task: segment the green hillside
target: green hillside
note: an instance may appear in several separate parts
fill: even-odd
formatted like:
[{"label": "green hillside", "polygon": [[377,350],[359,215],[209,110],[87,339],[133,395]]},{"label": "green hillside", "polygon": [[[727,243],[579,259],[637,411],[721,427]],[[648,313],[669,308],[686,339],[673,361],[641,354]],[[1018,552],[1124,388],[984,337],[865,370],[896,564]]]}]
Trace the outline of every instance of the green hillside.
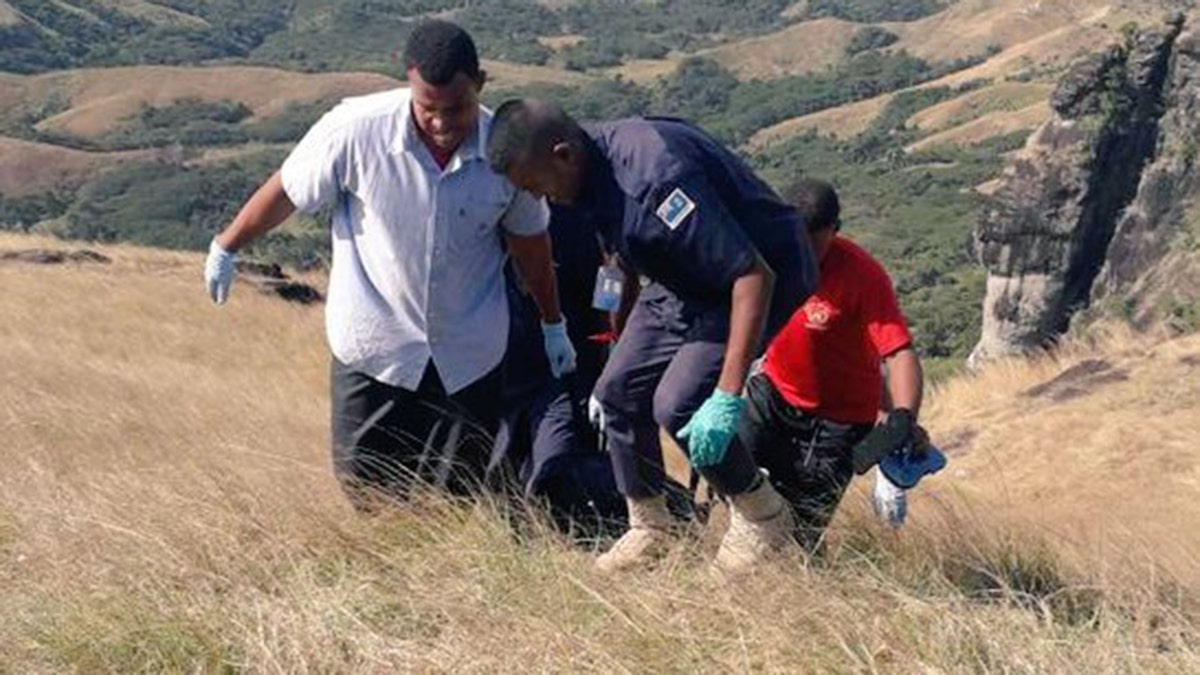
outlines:
[{"label": "green hillside", "polygon": [[[396,75],[395,54],[414,22],[431,11],[454,18],[474,32],[485,58],[557,70],[532,71],[527,85],[488,88],[488,103],[524,93],[556,98],[584,120],[638,114],[666,114],[691,118],[731,145],[739,146],[755,132],[784,120],[901,90],[971,67],[993,53],[986,44],[971,58],[931,63],[890,47],[894,40],[873,22],[917,20],[944,8],[939,1],[814,0],[798,8],[788,0],[757,0],[734,4],[711,0],[533,2],[529,0],[454,1],[450,0],[297,0],[289,4],[257,0],[157,0],[161,12],[124,13],[104,0],[7,0],[21,20],[0,28],[0,70],[27,74],[71,68],[136,64],[263,65],[302,71],[374,70]],[[127,163],[90,177],[81,185],[42,194],[0,197],[0,228],[48,232],[73,238],[135,242],[169,248],[201,249],[331,101],[295,105],[269,116],[253,115],[242,101],[184,98],[165,105],[145,105],[105,134],[87,138],[66,135],[43,122],[69,107],[69,93],[58,93],[0,116],[0,135],[94,151],[176,149],[151,163]],[[1001,152],[1019,142],[1019,136],[942,156],[902,152],[916,136],[904,123],[916,111],[977,86],[971,82],[899,96],[866,134],[845,142],[805,135],[750,157],[777,186],[808,173],[834,179],[843,192],[850,235],[863,241],[895,270],[899,289],[926,353],[955,362],[974,342],[982,278],[966,249],[977,203],[969,189],[998,172]],[[713,58],[687,55],[822,16],[863,23],[864,32],[829,69],[766,79],[741,79]],[[310,265],[323,259],[326,242],[320,222],[306,220],[268,238],[254,252],[286,263]],[[629,60],[668,57],[677,63],[663,78],[637,83],[602,71]],[[579,84],[538,82],[538,73],[584,72]],[[196,160],[216,150],[217,159]]]}]

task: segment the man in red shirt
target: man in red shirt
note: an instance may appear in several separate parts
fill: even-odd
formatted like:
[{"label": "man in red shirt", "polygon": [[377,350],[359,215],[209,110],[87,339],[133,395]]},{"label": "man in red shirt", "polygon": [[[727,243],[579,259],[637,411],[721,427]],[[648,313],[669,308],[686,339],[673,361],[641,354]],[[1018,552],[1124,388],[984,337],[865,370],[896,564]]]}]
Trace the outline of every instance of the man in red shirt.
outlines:
[{"label": "man in red shirt", "polygon": [[[739,435],[778,492],[792,505],[796,521],[795,538],[807,551],[816,551],[823,533],[854,474],[852,450],[880,420],[884,394],[890,399],[887,426],[909,429],[914,434],[923,391],[923,372],[888,274],[865,250],[840,235],[840,205],[835,190],[826,182],[806,179],[790,187],[782,196],[803,214],[820,264],[819,286],[769,345],[761,372],[747,383],[747,407],[740,420]],[[886,379],[881,372],[881,362],[887,369]]]}]

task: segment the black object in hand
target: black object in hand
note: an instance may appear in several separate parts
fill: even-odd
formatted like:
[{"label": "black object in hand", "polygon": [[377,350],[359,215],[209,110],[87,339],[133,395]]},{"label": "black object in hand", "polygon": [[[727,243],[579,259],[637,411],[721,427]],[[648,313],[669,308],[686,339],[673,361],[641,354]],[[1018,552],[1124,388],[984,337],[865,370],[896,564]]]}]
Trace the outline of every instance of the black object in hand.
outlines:
[{"label": "black object in hand", "polygon": [[852,449],[852,464],[856,474],[861,475],[868,471],[887,455],[903,448],[913,436],[917,421],[911,411],[901,408],[892,411],[883,424],[877,426],[861,441]]}]

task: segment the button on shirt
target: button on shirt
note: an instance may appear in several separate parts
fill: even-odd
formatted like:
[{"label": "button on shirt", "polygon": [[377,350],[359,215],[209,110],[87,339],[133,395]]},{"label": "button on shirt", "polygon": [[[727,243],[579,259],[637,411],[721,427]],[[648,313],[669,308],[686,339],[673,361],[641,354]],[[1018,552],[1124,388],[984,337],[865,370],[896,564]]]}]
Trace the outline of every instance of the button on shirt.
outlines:
[{"label": "button on shirt", "polygon": [[587,130],[592,142],[587,184],[580,200],[581,209],[594,221],[609,250],[692,306],[729,306],[733,282],[751,270],[756,256],[761,255],[775,273],[776,279],[768,325],[768,335],[781,327],[794,310],[816,286],[817,266],[799,213],[787,204],[740,159],[697,128],[680,120],[661,118],[632,118],[592,126]]},{"label": "button on shirt", "polygon": [[490,168],[483,153],[492,115],[481,108],[479,128],[460,147],[444,170],[439,167],[419,137],[411,115],[409,90],[401,89],[344,100],[314,125],[284,162],[281,171],[283,189],[299,211],[310,213],[332,204],[332,262],[326,311],[327,336],[333,356],[354,370],[391,385],[415,391],[431,358],[448,393],[455,393],[497,367],[504,353],[509,321],[502,271],[505,257],[500,241],[501,229],[523,237],[546,231],[549,213],[545,203],[517,189]]}]

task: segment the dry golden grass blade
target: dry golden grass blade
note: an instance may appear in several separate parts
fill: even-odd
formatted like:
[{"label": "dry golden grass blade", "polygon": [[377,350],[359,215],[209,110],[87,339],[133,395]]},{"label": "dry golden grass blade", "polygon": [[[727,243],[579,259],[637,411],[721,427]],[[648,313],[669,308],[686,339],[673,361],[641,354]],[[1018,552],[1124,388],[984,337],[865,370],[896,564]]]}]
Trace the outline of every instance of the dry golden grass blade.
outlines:
[{"label": "dry golden grass blade", "polygon": [[[228,306],[213,308],[201,288],[201,256],[104,246],[113,264],[42,266],[0,262],[0,518],[0,672],[814,672],[1194,672],[1200,667],[1195,584],[1184,574],[1195,539],[1195,442],[1198,338],[1164,341],[1118,333],[1040,361],[1003,363],[941,387],[932,397],[928,423],[952,455],[951,468],[912,495],[911,526],[896,534],[873,522],[858,488],[833,526],[827,558],[807,566],[791,559],[735,584],[720,583],[704,569],[712,541],[685,538],[658,569],[621,577],[600,577],[590,569],[592,551],[573,546],[533,522],[513,531],[508,522],[525,518],[495,505],[462,506],[425,498],[409,508],[360,518],[347,505],[328,470],[327,368],[319,308],[297,308],[238,284]],[[56,241],[1,235],[0,250],[69,246]],[[1099,359],[1111,367],[1070,368]]]}]

